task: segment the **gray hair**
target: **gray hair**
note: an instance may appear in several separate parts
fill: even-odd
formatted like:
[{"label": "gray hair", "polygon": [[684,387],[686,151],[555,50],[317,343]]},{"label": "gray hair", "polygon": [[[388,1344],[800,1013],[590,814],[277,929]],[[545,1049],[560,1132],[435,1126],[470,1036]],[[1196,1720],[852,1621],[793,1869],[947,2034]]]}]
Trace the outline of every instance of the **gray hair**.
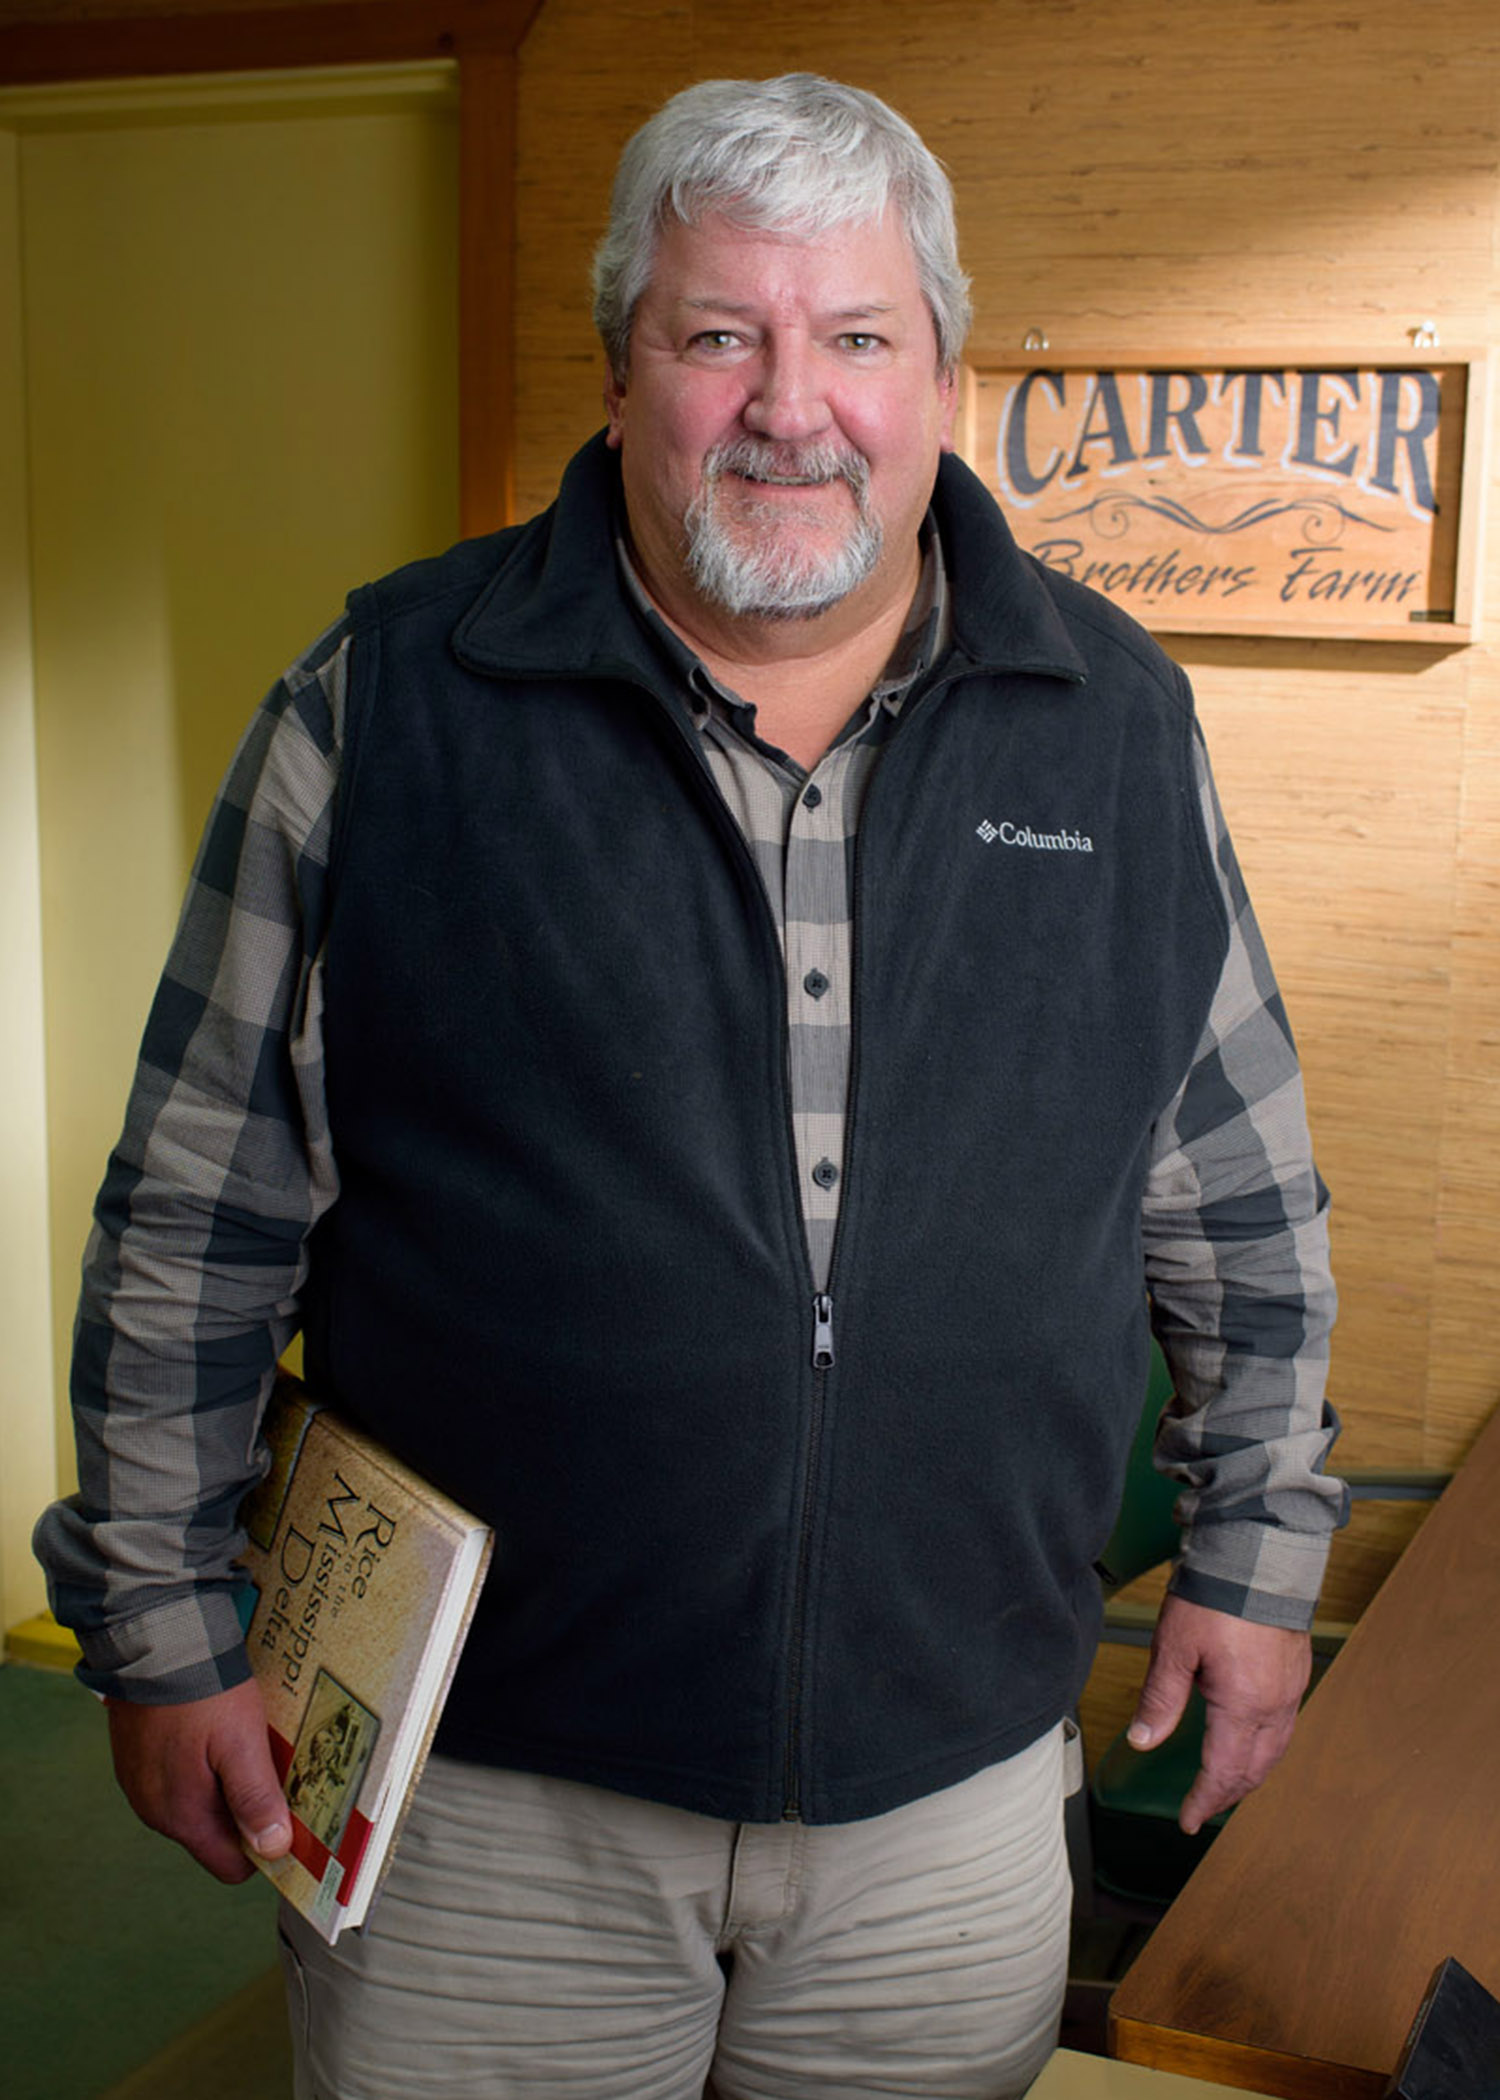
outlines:
[{"label": "gray hair", "polygon": [[714,211],[745,227],[819,236],[841,226],[875,220],[893,203],[911,244],[922,290],[935,320],[941,371],[949,375],[958,363],[971,315],[967,279],[959,267],[951,185],[942,167],[909,123],[867,91],[809,74],[793,73],[765,81],[712,80],[699,83],[672,97],[626,144],[615,178],[609,225],[594,258],[594,318],[616,380],[624,383],[634,311],[649,281],[661,229],[671,215],[690,226]]}]

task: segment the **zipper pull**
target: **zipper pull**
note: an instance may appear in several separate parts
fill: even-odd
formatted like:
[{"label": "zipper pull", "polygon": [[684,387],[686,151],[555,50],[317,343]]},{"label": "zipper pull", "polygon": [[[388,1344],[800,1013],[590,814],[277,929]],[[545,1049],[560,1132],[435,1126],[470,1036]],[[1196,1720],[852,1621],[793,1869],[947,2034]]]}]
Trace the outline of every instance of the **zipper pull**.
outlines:
[{"label": "zipper pull", "polygon": [[812,1361],[814,1369],[825,1370],[834,1365],[832,1325],[832,1298],[826,1294],[817,1294],[813,1300],[814,1320]]}]

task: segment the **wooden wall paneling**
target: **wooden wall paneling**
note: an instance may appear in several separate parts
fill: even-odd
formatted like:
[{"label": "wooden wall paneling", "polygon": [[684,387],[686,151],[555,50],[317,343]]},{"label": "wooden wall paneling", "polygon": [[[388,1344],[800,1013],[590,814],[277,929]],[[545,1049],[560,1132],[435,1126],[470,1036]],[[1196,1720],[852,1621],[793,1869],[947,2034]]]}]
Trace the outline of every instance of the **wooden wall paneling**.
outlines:
[{"label": "wooden wall paneling", "polygon": [[[1419,300],[1439,308],[1450,341],[1466,330],[1485,342],[1488,214],[1476,214],[1452,166],[1493,123],[1493,84],[1477,45],[1490,41],[1474,7],[1434,37],[1387,5],[1270,7],[1229,19],[1200,4],[1172,10],[1129,0],[1121,8],[1005,9],[987,39],[988,54],[954,72],[954,98],[974,111],[966,134],[990,165],[965,154],[958,173],[970,195],[995,197],[994,209],[965,218],[975,274],[1001,296],[982,310],[983,339],[1001,318],[1052,321],[1054,343],[1130,340],[1172,347],[1189,331],[1223,345],[1246,344],[1271,320],[1278,340],[1315,349],[1333,339],[1399,338]],[[986,135],[977,106],[987,94],[993,116]],[[1383,267],[1369,269],[1372,243]]]},{"label": "wooden wall paneling", "polygon": [[594,247],[605,226],[614,167],[625,140],[665,98],[697,76],[692,32],[695,10],[686,0],[661,5],[645,0],[605,7],[596,0],[548,0],[520,52],[517,184],[517,515],[528,517],[551,502],[563,464],[602,422],[603,357],[591,323],[590,265]]},{"label": "wooden wall paneling", "polygon": [[1449,1464],[1463,1453],[1493,1399],[1493,1365],[1500,1342],[1500,1209],[1495,1162],[1500,1158],[1500,662],[1492,652],[1470,666],[1460,838],[1455,868],[1454,938],[1449,1052],[1438,1211],[1436,1289],[1432,1327],[1432,1376],[1426,1424],[1428,1463]]},{"label": "wooden wall paneling", "polygon": [[[1500,651],[1493,642],[1464,654],[1465,728],[1458,845],[1454,863],[1453,947],[1439,1193],[1435,1229],[1436,1260],[1425,1434],[1429,1464],[1450,1464],[1462,1455],[1493,1404],[1500,1358]],[[1500,576],[1500,541],[1491,529],[1483,564],[1492,590]],[[1490,471],[1489,513],[1500,498],[1500,461]],[[1500,633],[1500,603],[1492,600],[1487,632]]]},{"label": "wooden wall paneling", "polygon": [[460,528],[465,536],[497,529],[513,516],[513,465],[516,386],[514,332],[516,61],[508,50],[465,50],[460,63],[459,393],[460,397]]}]

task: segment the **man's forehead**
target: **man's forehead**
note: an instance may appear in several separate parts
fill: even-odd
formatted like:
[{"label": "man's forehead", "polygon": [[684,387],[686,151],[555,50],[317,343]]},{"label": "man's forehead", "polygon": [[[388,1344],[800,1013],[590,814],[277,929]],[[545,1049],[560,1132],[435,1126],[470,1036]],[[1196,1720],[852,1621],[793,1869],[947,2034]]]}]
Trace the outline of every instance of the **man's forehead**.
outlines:
[{"label": "man's forehead", "polygon": [[893,213],[841,222],[828,228],[799,222],[763,226],[716,211],[691,220],[669,219],[658,237],[647,286],[691,309],[750,310],[767,287],[796,284],[826,290],[828,311],[869,314],[896,312],[920,277],[915,253],[905,228]]}]

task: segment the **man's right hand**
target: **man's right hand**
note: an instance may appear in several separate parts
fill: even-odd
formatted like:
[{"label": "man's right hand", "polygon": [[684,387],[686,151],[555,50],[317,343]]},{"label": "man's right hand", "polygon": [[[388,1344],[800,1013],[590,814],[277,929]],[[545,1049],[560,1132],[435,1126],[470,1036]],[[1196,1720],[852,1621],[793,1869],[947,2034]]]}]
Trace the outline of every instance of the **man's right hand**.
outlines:
[{"label": "man's right hand", "polygon": [[242,1850],[242,1838],[265,1859],[280,1858],[291,1848],[291,1816],[271,1759],[264,1706],[258,1685],[251,1679],[229,1691],[178,1705],[144,1705],[106,1700],[116,1776],[133,1809],[148,1826],[180,1843],[219,1880],[234,1884],[255,1872]]}]

